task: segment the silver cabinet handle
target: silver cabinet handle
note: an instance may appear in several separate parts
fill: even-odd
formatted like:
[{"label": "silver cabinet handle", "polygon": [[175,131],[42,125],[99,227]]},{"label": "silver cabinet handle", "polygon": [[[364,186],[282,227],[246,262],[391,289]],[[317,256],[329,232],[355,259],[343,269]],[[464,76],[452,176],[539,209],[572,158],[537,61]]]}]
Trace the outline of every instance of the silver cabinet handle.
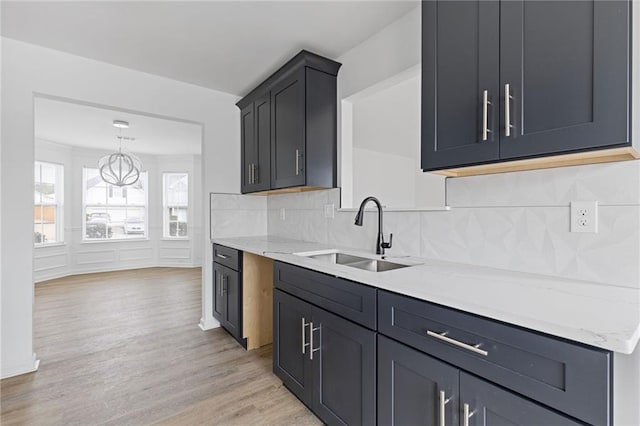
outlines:
[{"label": "silver cabinet handle", "polygon": [[297,148],[295,151],[295,160],[296,176],[300,175],[299,174],[299,160],[300,154],[299,156],[299,151]]},{"label": "silver cabinet handle", "polygon": [[445,408],[446,404],[451,400],[447,398],[446,399],[446,394],[444,390],[440,390],[442,391],[439,391],[439,425],[441,426],[445,426]]},{"label": "silver cabinet handle", "polygon": [[306,343],[306,335],[305,330],[307,326],[312,324],[311,322],[307,323],[305,322],[305,318],[303,317],[301,318],[302,328],[302,351],[301,349],[302,354],[306,354],[306,347],[310,345],[310,343]]},{"label": "silver cabinet handle", "polygon": [[309,341],[310,348],[310,360],[313,360],[313,353],[320,350],[320,345],[318,348],[314,348],[313,343],[313,338],[314,332],[319,330],[322,328],[320,327],[313,328],[313,322],[309,322],[310,332],[310,343]]},{"label": "silver cabinet handle", "polygon": [[427,330],[427,334],[432,337],[473,352],[484,356],[488,356],[488,351],[483,350],[479,348],[481,344],[472,345],[464,343],[446,336],[447,332],[440,333],[434,332],[430,330]]},{"label": "silver cabinet handle", "polygon": [[488,105],[491,105],[491,103],[488,99],[488,90],[484,90],[483,92],[482,123],[483,121],[482,136],[482,140],[485,141],[488,139],[488,134],[492,131],[488,127]]},{"label": "silver cabinet handle", "polygon": [[474,415],[474,412],[470,412],[470,408],[468,403],[464,403],[463,406],[463,426],[469,426],[469,422],[470,418]]},{"label": "silver cabinet handle", "polygon": [[510,105],[512,97],[510,91],[510,85],[508,82],[505,86],[505,99],[504,103],[505,107],[505,136],[508,137],[511,135],[511,129],[512,127],[510,117],[510,109],[511,109]]},{"label": "silver cabinet handle", "polygon": [[222,291],[223,293],[228,291],[227,286],[228,280],[228,276],[224,275],[222,275]]},{"label": "silver cabinet handle", "polygon": [[225,254],[216,253],[216,257],[223,259],[228,259],[228,256],[224,255]]}]

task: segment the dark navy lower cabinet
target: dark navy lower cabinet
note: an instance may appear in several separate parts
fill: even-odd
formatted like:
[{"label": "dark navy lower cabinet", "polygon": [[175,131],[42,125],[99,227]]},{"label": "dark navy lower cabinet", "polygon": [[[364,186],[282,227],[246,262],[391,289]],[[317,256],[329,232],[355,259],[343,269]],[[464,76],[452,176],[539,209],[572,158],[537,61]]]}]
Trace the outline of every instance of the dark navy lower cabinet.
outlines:
[{"label": "dark navy lower cabinet", "polygon": [[213,297],[213,304],[212,314],[220,323],[223,328],[227,331],[242,345],[246,348],[246,341],[243,337],[242,316],[242,251],[215,244],[213,247],[214,258],[213,269],[214,277],[212,289]]},{"label": "dark navy lower cabinet", "polygon": [[273,310],[273,371],[283,382],[285,386],[307,406],[311,406],[313,393],[311,359],[309,355],[308,332],[308,325],[311,321],[311,315],[312,305],[288,294],[276,289],[273,294],[274,303]]},{"label": "dark navy lower cabinet", "polygon": [[[283,381],[284,385],[314,412],[327,425],[376,425],[376,361],[377,351],[376,332],[349,319],[353,314],[341,301],[345,303],[351,299],[340,292],[329,291],[339,279],[301,268],[276,262],[274,266],[273,372]],[[344,287],[354,300],[360,300],[361,289],[349,281],[342,280]],[[314,303],[323,300],[318,294],[330,295],[327,310]],[[375,310],[375,288],[373,292],[372,307]],[[358,320],[362,320],[361,315],[354,315]],[[335,306],[337,312],[328,311]]]},{"label": "dark navy lower cabinet", "polygon": [[462,424],[472,426],[495,426],[499,425],[538,426],[546,425],[551,426],[575,426],[585,424],[571,419],[547,408],[474,376],[460,372],[460,400],[462,420]]},{"label": "dark navy lower cabinet", "polygon": [[451,426],[459,424],[459,370],[445,363],[405,345],[379,335],[378,340],[378,424],[383,425],[403,425],[422,426],[442,425]]},{"label": "dark navy lower cabinet", "polygon": [[313,308],[313,324],[314,332],[313,346],[309,349],[314,352],[313,356],[314,386],[314,401],[313,410],[320,419],[331,425],[376,425],[376,333],[319,308]]}]

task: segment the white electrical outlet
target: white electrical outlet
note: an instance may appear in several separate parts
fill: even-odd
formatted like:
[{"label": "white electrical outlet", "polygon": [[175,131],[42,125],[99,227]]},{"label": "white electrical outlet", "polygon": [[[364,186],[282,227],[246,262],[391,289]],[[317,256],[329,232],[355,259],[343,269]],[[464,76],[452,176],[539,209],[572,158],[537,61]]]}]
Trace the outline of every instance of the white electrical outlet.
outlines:
[{"label": "white electrical outlet", "polygon": [[571,232],[586,233],[598,233],[598,201],[571,201],[571,208],[570,219],[571,223],[570,230]]},{"label": "white electrical outlet", "polygon": [[334,204],[325,204],[324,207],[324,217],[333,219],[335,216],[335,208]]},{"label": "white electrical outlet", "polygon": [[286,213],[285,208],[281,208],[280,211],[280,220],[284,221],[286,216]]}]

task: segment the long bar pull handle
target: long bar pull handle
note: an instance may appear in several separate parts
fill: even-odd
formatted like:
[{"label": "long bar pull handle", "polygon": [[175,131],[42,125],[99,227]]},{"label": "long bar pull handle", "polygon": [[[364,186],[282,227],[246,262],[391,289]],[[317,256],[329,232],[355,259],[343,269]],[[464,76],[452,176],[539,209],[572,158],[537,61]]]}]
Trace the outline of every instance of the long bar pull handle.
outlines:
[{"label": "long bar pull handle", "polygon": [[444,390],[440,390],[442,391],[439,391],[439,426],[445,426],[445,413],[446,407],[445,409],[446,404],[450,401],[450,397],[449,399],[446,398],[446,394]]},{"label": "long bar pull handle", "polygon": [[484,356],[488,356],[488,351],[483,350],[479,348],[480,344],[472,345],[464,343],[446,336],[447,332],[441,333],[434,332],[430,330],[427,330],[427,334],[430,336],[448,343],[465,349]]},{"label": "long bar pull handle", "polygon": [[303,317],[301,318],[302,328],[302,346],[301,350],[302,354],[306,354],[306,347],[310,345],[311,344],[306,342],[306,335],[305,330],[308,325],[312,324],[311,322],[307,323],[305,322],[305,318]]},{"label": "long bar pull handle", "polygon": [[463,426],[469,426],[469,422],[470,418],[474,415],[474,412],[470,412],[470,407],[468,403],[464,403],[463,406]]},{"label": "long bar pull handle", "polygon": [[257,166],[254,162],[253,167],[253,182],[254,184],[259,182],[259,173],[258,164]]},{"label": "long bar pull handle", "polygon": [[300,159],[299,149],[296,149],[295,152],[295,158],[296,176],[300,175],[299,174],[299,157]]},{"label": "long bar pull handle", "polygon": [[216,252],[216,257],[223,259],[228,259],[228,256],[223,254],[217,253]]},{"label": "long bar pull handle", "polygon": [[320,350],[320,347],[316,348],[314,348],[313,344],[313,340],[314,332],[319,330],[322,328],[320,327],[313,328],[313,322],[309,322],[310,330],[310,360],[313,360],[313,353]]},{"label": "long bar pull handle", "polygon": [[505,99],[504,103],[505,107],[505,136],[508,137],[511,135],[511,128],[512,128],[510,116],[511,108],[510,104],[512,98],[510,91],[510,85],[508,82],[505,86]]},{"label": "long bar pull handle", "polygon": [[482,136],[482,140],[485,141],[488,139],[488,134],[492,131],[488,127],[488,105],[491,105],[491,103],[488,99],[488,90],[484,90],[483,92],[482,123],[483,121]]}]

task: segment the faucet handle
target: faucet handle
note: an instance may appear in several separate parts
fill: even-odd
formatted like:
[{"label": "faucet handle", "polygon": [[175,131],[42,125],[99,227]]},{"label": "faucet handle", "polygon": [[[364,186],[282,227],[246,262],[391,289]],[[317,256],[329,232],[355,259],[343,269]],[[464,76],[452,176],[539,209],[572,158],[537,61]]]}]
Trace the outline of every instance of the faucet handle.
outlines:
[{"label": "faucet handle", "polygon": [[387,242],[382,241],[381,244],[382,248],[386,249],[390,249],[392,246],[393,234],[391,233],[390,232],[389,241]]}]

